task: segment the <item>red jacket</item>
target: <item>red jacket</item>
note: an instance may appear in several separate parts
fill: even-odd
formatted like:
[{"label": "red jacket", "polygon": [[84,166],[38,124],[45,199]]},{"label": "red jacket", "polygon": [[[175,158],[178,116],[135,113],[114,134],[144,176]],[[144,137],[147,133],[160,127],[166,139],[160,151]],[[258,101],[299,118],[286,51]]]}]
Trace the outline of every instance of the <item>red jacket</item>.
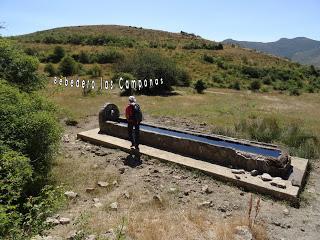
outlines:
[{"label": "red jacket", "polygon": [[137,124],[137,123],[134,119],[134,106],[130,104],[129,103],[125,110],[126,120],[127,118],[128,123],[130,123]]}]

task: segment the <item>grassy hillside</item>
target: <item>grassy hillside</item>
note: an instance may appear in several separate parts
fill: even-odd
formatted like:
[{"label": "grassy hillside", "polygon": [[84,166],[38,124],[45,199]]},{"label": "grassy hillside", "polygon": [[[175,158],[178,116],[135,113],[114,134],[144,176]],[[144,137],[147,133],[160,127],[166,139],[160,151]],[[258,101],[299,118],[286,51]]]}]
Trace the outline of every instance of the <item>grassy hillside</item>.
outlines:
[{"label": "grassy hillside", "polygon": [[[79,66],[80,70],[75,74],[89,78],[95,76],[90,69],[94,63],[100,64],[101,76],[109,79],[115,74],[117,63],[133,55],[141,49],[159,54],[175,62],[179,68],[184,69],[190,77],[192,82],[202,79],[211,87],[242,89],[249,89],[266,92],[271,91],[284,91],[296,95],[305,91],[314,92],[320,89],[320,73],[307,66],[302,66],[284,59],[225,44],[221,44],[207,40],[193,34],[183,32],[175,33],[132,27],[109,25],[98,25],[96,26],[84,26],[59,28],[13,37],[18,41],[28,54],[37,56],[41,62],[43,69],[48,62],[52,62],[50,57],[56,46],[62,46],[68,55],[72,56],[77,61],[82,62]],[[120,60],[114,59],[98,60],[101,55],[110,53],[119,56]],[[88,55],[88,61],[79,61],[79,56]],[[58,63],[53,63],[54,68],[58,68]]]}]

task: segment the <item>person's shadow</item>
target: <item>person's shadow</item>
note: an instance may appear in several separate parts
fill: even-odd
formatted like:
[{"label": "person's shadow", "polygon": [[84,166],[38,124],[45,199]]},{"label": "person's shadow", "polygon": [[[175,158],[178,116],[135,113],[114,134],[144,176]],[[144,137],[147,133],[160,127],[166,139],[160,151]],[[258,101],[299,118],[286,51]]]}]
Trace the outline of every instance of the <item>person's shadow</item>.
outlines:
[{"label": "person's shadow", "polygon": [[138,152],[134,154],[130,153],[124,160],[124,165],[126,165],[130,167],[134,168],[141,165],[142,163],[142,161],[140,157],[142,155]]}]

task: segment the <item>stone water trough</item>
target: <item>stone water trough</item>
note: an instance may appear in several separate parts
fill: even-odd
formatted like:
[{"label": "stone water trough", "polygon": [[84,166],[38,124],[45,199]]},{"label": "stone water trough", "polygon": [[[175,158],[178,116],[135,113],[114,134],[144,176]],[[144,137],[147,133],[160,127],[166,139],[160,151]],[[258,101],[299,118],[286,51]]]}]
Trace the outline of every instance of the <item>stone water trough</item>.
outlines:
[{"label": "stone water trough", "polygon": [[[258,189],[265,188],[265,192],[280,198],[296,200],[305,175],[308,160],[297,160],[298,158],[290,157],[286,151],[274,145],[246,140],[232,138],[220,135],[206,134],[171,128],[165,126],[146,123],[143,122],[140,127],[140,143],[144,146],[156,149],[160,151],[170,154],[175,154],[181,158],[186,158],[186,162],[192,159],[196,169],[197,163],[211,164],[207,166],[215,166],[221,170],[228,171],[240,169],[247,173],[240,177],[231,174],[232,181],[243,187],[252,185],[251,189],[262,192]],[[99,111],[99,130],[94,132],[94,134],[99,134],[99,139],[105,135],[115,137],[113,140],[119,139],[128,140],[127,125],[126,120],[120,117],[119,108],[114,104],[108,103]],[[278,193],[273,195],[271,190],[273,187],[269,182],[267,188],[260,176],[261,184],[252,182],[250,174],[253,170],[256,175],[269,174],[272,178],[285,181],[288,186],[284,185],[279,189],[274,189]],[[88,134],[80,133],[77,137],[90,141],[93,137],[88,137]],[[229,177],[222,176],[217,178],[230,181]],[[103,145],[103,139],[95,142]],[[290,192],[292,193],[278,194],[281,192]],[[191,166],[184,164],[183,159],[181,161],[182,165]],[[170,161],[175,161],[171,159],[164,159]],[[244,176],[244,180],[239,179]],[[124,147],[128,150],[130,148]]]}]

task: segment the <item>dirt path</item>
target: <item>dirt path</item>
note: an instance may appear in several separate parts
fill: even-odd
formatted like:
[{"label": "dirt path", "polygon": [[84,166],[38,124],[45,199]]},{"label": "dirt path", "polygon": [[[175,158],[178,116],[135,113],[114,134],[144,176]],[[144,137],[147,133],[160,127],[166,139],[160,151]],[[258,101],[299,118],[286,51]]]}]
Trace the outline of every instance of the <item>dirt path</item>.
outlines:
[{"label": "dirt path", "polygon": [[[47,233],[57,239],[64,239],[78,231],[77,237],[81,232],[85,235],[93,234],[98,239],[113,239],[120,227],[127,239],[220,239],[223,234],[226,240],[232,238],[235,224],[240,225],[248,210],[248,203],[251,194],[233,186],[215,180],[210,177],[196,171],[189,170],[153,159],[142,157],[142,162],[138,163],[124,152],[118,150],[95,146],[75,139],[76,134],[81,131],[98,127],[96,116],[90,116],[76,127],[66,127],[67,141],[63,141],[63,156],[58,160],[54,169],[54,175],[59,178],[59,183],[64,183],[69,190],[76,192],[79,196],[69,202],[68,207],[59,213],[60,217],[69,217],[72,224],[58,225]],[[264,239],[264,227],[267,231],[268,239],[304,239],[315,240],[319,239],[320,229],[320,163],[315,161],[304,191],[301,195],[303,199],[300,208],[291,207],[287,203],[273,200],[265,196],[253,194],[254,200],[261,196],[261,209],[258,217],[259,227],[254,234],[258,239]],[[210,128],[204,125],[195,126],[183,119],[151,119],[155,122],[192,130],[205,131]],[[108,187],[96,186],[99,181],[108,182]]]}]

